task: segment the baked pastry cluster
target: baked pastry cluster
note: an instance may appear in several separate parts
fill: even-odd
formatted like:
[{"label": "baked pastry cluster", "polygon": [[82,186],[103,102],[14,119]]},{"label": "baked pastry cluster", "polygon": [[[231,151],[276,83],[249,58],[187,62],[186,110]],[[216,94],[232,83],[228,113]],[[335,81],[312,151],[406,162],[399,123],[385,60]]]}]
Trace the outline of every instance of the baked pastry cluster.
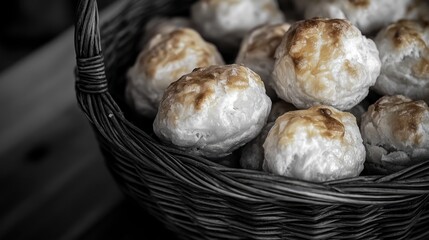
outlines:
[{"label": "baked pastry cluster", "polygon": [[125,96],[128,104],[139,114],[153,120],[153,132],[161,142],[232,168],[237,167],[276,174],[307,181],[320,182],[359,176],[364,169],[369,173],[391,173],[429,159],[429,109],[425,101],[429,103],[429,24],[423,20],[427,15],[427,2],[418,0],[331,0],[321,1],[303,0],[295,1],[296,10],[302,13],[303,18],[285,21],[285,12],[291,13],[289,9],[280,9],[277,0],[198,0],[191,6],[190,17],[161,17],[150,20],[143,31],[142,50],[128,72]]}]

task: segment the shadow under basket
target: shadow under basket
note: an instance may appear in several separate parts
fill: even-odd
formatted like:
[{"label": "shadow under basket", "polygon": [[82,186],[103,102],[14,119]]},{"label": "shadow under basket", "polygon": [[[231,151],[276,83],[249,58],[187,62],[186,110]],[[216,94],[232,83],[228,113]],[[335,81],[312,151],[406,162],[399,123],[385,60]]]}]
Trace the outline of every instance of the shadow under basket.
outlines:
[{"label": "shadow under basket", "polygon": [[168,16],[189,14],[189,8],[193,1],[141,0],[127,0],[117,15],[107,20],[99,27],[97,4],[95,0],[79,0],[77,12],[75,42],[77,60],[76,79],[77,101],[94,129],[108,168],[125,194],[130,196],[182,239],[360,239],[364,240],[379,239],[429,239],[429,160],[388,176],[365,176],[323,183],[312,183],[262,172],[225,167],[207,160],[159,143],[153,136],[151,121],[142,121],[140,125],[136,124],[123,101],[123,93],[126,71],[138,54],[137,48],[145,23],[156,15]]}]

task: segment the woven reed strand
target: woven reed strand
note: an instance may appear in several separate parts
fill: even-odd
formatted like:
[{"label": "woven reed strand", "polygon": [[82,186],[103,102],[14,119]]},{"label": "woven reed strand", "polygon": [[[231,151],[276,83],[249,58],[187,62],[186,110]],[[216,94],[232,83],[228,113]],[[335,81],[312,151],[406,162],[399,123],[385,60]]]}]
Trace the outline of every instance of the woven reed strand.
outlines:
[{"label": "woven reed strand", "polygon": [[151,135],[150,126],[142,130],[127,120],[120,107],[122,93],[117,91],[123,86],[126,68],[132,63],[138,52],[136,47],[144,25],[148,20],[156,15],[173,15],[189,7],[193,1],[143,0],[128,0],[125,8],[116,16],[108,21],[99,29],[97,4],[95,0],[81,0],[78,5],[75,38],[75,44],[77,60],[76,85],[77,101],[94,129],[109,169],[123,191],[134,199],[182,239],[305,239],[414,239],[429,239],[429,161],[388,176],[366,176],[324,183],[311,183],[249,170],[227,168],[159,143]]}]

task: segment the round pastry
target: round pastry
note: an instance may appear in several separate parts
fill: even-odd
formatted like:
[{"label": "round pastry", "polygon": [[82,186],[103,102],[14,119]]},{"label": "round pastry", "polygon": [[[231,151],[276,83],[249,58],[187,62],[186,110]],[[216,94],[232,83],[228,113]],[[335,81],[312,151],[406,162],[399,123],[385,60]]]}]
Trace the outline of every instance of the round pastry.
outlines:
[{"label": "round pastry", "polygon": [[308,109],[288,112],[278,118],[269,133],[263,145],[265,154],[263,166],[263,170],[276,174],[309,181],[320,182],[352,177],[356,177],[361,173],[365,159],[365,148],[354,116],[350,113],[338,111],[334,108],[327,106],[316,106]]},{"label": "round pastry", "polygon": [[191,20],[187,18],[181,17],[174,17],[170,18],[160,17],[154,17],[156,18],[152,18],[146,25],[145,28],[145,32],[143,40],[141,42],[141,48],[143,48],[151,38],[158,34],[166,34],[171,33],[171,32],[180,28],[193,28],[193,26]]},{"label": "round pastry", "polygon": [[248,68],[234,64],[223,66],[213,66],[197,69],[171,84],[166,90],[153,125],[155,134],[162,140],[197,155],[202,155],[210,158],[226,156],[249,141],[257,136],[266,123],[271,106],[271,99],[266,95],[263,82],[258,75]]},{"label": "round pastry", "polygon": [[284,35],[289,28],[291,24],[283,23],[285,24],[264,25],[253,30],[246,36],[242,42],[238,55],[235,62],[242,64],[256,72],[264,82],[267,91],[267,95],[273,98],[277,97],[274,91],[271,87],[271,76],[274,65],[275,57],[274,59],[275,52]]},{"label": "round pastry", "polygon": [[205,38],[225,46],[239,46],[241,40],[248,31],[260,25],[267,24],[280,23],[284,21],[284,17],[275,0],[200,0],[191,6],[191,17],[195,25]]},{"label": "round pastry", "polygon": [[348,19],[352,24],[356,26],[365,34],[367,34],[377,30],[392,22],[400,19],[405,15],[407,7],[410,1],[411,0],[329,0],[325,1],[311,1],[314,3],[306,5],[305,14],[306,18],[320,17],[333,18]]},{"label": "round pastry", "polygon": [[155,116],[164,91],[170,83],[180,78],[181,76],[190,72],[195,68],[219,64],[220,65],[224,63],[218,51],[212,44],[205,42],[197,32],[191,29],[181,28],[165,34],[159,34],[153,37],[143,50],[140,53],[134,65],[129,69],[125,95],[128,103],[142,116],[151,117]]},{"label": "round pastry", "polygon": [[429,103],[429,22],[406,20],[401,20],[392,24],[380,31],[375,39],[375,42],[379,50],[380,58],[382,63],[381,72],[373,89],[383,95],[403,95],[415,100],[425,100]]},{"label": "round pastry", "polygon": [[317,19],[304,20],[294,23],[285,35],[276,52],[276,60],[273,72],[273,87],[279,97],[301,109],[317,105],[329,105],[341,110],[346,110],[352,108],[366,97],[370,87],[374,85],[380,71],[380,62],[377,49],[373,41],[362,35],[359,30],[346,20],[336,19]]},{"label": "round pastry", "polygon": [[391,173],[400,170],[409,166],[429,159],[429,106],[423,101],[414,101],[406,97],[399,95],[393,96],[385,96],[381,98],[374,104],[370,106],[368,110],[362,117],[361,130],[362,136],[367,152],[367,161],[364,166],[369,172],[382,173]]}]

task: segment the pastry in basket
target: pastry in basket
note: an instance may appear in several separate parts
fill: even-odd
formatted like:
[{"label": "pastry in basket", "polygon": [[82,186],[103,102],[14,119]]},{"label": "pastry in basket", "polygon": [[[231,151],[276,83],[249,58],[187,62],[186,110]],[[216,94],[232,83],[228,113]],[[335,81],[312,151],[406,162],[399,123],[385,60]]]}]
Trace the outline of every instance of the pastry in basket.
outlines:
[{"label": "pastry in basket", "polygon": [[203,40],[197,32],[188,28],[181,28],[168,33],[155,35],[140,53],[134,65],[129,69],[127,77],[126,94],[126,100],[141,116],[151,117],[155,116],[164,91],[170,83],[180,78],[181,76],[190,72],[195,68],[202,67],[224,63],[220,54],[217,50],[215,46]]},{"label": "pastry in basket", "polygon": [[187,18],[183,17],[174,17],[170,18],[164,17],[156,17],[149,20],[149,21],[145,26],[144,36],[142,41],[141,42],[141,48],[143,48],[151,38],[158,34],[167,34],[171,32],[180,28],[193,28],[193,25],[191,20]]},{"label": "pastry in basket", "polygon": [[311,4],[306,5],[304,14],[306,18],[320,17],[333,18],[347,19],[361,30],[365,34],[367,34],[378,30],[391,22],[399,20],[405,16],[407,7],[410,1],[411,0],[326,0],[324,1],[306,1]]},{"label": "pastry in basket", "polygon": [[284,21],[284,17],[279,8],[276,0],[199,0],[191,6],[191,17],[197,28],[202,34],[206,38],[217,43],[221,46],[229,47],[235,47],[239,46],[241,40],[247,32],[256,27],[265,24],[280,23]]},{"label": "pastry in basket", "polygon": [[275,58],[274,59],[275,52],[284,35],[291,25],[287,23],[282,24],[264,25],[253,30],[247,34],[242,43],[237,57],[235,62],[242,64],[250,68],[258,74],[264,82],[269,97],[274,98],[277,96],[271,86],[271,76],[274,64]]},{"label": "pastry in basket", "polygon": [[280,116],[287,112],[292,111],[297,109],[293,105],[285,102],[281,100],[273,103],[266,125],[262,130],[261,133],[254,139],[245,145],[242,149],[240,159],[240,167],[247,169],[258,170],[262,170],[262,165],[264,157],[264,153],[263,144],[267,136],[269,131],[274,124],[274,121]]},{"label": "pastry in basket", "polygon": [[271,107],[271,100],[266,94],[264,84],[258,75],[248,68],[240,65],[213,66],[197,69],[181,78],[169,86],[165,92],[153,125],[154,132],[160,139],[194,154],[201,155],[211,158],[226,156],[257,136],[266,123]]},{"label": "pastry in basket", "polygon": [[408,20],[402,20],[393,23],[380,31],[375,39],[375,42],[379,50],[381,62],[382,62],[381,72],[374,87],[377,92],[383,95],[394,95],[396,94],[403,95],[415,100],[425,100],[429,103],[429,22]]},{"label": "pastry in basket", "polygon": [[391,173],[402,169],[422,161],[429,160],[429,109],[427,104],[423,101],[414,101],[406,97],[399,95],[393,96],[385,96],[369,107],[368,111],[362,116],[361,130],[362,136],[367,152],[367,161],[364,165],[368,172],[381,173]]},{"label": "pastry in basket", "polygon": [[360,102],[367,96],[370,87],[374,85],[380,71],[380,61],[377,49],[373,41],[362,35],[360,31],[347,20],[337,19],[327,19],[315,18],[294,23],[285,35],[276,52],[276,60],[273,72],[273,87],[280,98],[293,104],[298,108],[306,108],[316,105],[329,105],[341,110],[348,110]]},{"label": "pastry in basket", "polygon": [[290,111],[279,117],[270,131],[263,145],[265,154],[263,166],[263,170],[276,174],[309,181],[320,182],[358,176],[363,169],[365,158],[365,150],[356,120],[354,116],[347,112],[342,112],[332,107],[320,105],[312,107],[306,110]]}]

